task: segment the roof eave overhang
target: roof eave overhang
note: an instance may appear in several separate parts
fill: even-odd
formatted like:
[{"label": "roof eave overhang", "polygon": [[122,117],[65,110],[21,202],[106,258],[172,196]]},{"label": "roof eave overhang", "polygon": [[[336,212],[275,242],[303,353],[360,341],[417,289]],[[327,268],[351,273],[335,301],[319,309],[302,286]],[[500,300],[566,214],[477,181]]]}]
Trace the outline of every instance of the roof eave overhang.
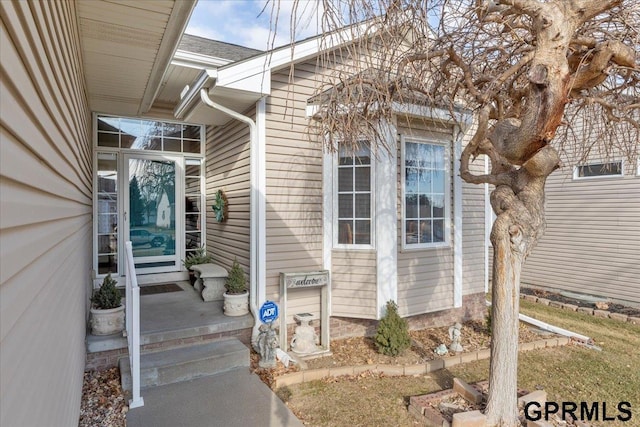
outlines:
[{"label": "roof eave overhang", "polygon": [[148,112],[159,93],[164,76],[177,50],[181,38],[185,31],[194,8],[196,4],[196,0],[183,0],[176,1],[171,13],[153,66],[150,74],[144,94],[137,114],[142,115]]}]

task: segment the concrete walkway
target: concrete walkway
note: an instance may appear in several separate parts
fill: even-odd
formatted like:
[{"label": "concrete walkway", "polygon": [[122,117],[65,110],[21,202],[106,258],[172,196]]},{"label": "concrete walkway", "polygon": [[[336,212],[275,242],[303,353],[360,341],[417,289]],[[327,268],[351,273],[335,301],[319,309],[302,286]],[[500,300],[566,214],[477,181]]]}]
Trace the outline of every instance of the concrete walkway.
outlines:
[{"label": "concrete walkway", "polygon": [[248,369],[242,368],[223,373],[190,381],[145,389],[141,392],[145,405],[139,408],[131,409],[127,415],[127,427],[223,427],[250,427],[254,426],[269,427],[303,427],[303,425],[286,406],[255,374],[251,374]]}]

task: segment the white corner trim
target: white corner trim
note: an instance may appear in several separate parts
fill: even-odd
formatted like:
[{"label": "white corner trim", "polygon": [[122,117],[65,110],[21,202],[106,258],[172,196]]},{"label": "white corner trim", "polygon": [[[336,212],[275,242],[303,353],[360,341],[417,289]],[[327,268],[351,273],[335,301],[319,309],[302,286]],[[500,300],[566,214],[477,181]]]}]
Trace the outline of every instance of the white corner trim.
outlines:
[{"label": "white corner trim", "polygon": [[377,273],[377,318],[380,319],[384,315],[386,304],[389,300],[398,301],[397,254],[398,237],[397,228],[398,221],[397,198],[397,152],[396,129],[392,124],[387,124],[387,141],[389,152],[380,149],[376,156],[375,179],[375,216]]},{"label": "white corner trim", "polygon": [[[323,268],[330,272],[330,285],[331,283],[332,254],[333,242],[333,184],[334,180],[333,173],[334,155],[328,151],[323,154],[323,226]],[[331,285],[327,287],[328,295],[328,315],[331,316],[332,312]]]},{"label": "white corner trim", "polygon": [[256,255],[255,260],[256,265],[258,297],[256,306],[261,307],[266,300],[266,98],[262,97],[256,104],[256,115],[257,137],[256,145],[254,153],[256,153],[256,179],[255,188],[257,207],[256,217],[257,239]]},{"label": "white corner trim", "polygon": [[[484,288],[486,294],[489,290],[489,256],[490,234],[492,226],[493,213],[490,201],[489,183],[485,183],[484,188],[485,221],[484,244]],[[489,175],[489,157],[484,155],[484,173]]]},{"label": "white corner trim", "polygon": [[463,206],[462,199],[462,180],[460,176],[460,159],[462,151],[462,141],[463,133],[459,127],[455,125],[454,130],[454,169],[453,173],[454,187],[453,203],[454,221],[454,289],[453,296],[454,308],[462,307],[463,279],[463,259],[462,228],[463,224],[462,217],[462,210]]}]

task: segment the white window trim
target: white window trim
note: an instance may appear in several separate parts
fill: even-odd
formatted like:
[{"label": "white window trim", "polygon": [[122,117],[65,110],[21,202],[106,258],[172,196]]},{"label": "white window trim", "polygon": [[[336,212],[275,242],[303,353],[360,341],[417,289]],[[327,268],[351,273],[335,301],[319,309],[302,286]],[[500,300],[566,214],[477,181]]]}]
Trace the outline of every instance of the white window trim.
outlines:
[{"label": "white window trim", "polygon": [[[402,250],[419,250],[451,247],[451,152],[450,141],[431,139],[420,137],[408,137],[401,134],[401,190],[402,194],[401,207],[401,224]],[[405,166],[406,142],[423,143],[443,146],[445,150],[445,205],[444,228],[445,242],[407,244],[406,239],[406,175]]]},{"label": "white window trim", "polygon": [[333,163],[332,167],[333,175],[333,190],[332,194],[333,204],[333,249],[358,250],[370,250],[375,249],[376,236],[375,227],[376,188],[375,183],[375,158],[371,149],[370,152],[370,187],[371,203],[370,210],[371,244],[343,244],[339,243],[339,219],[338,200],[339,196],[338,185],[338,152],[333,154]]},{"label": "white window trim", "polygon": [[[141,117],[122,115],[117,115],[93,112],[92,116],[93,124],[93,145],[94,149],[102,151],[124,152],[128,151],[137,152],[164,153],[168,155],[178,155],[186,157],[195,157],[206,158],[206,125],[172,119],[149,117]],[[163,150],[147,150],[132,148],[126,148],[103,146],[98,146],[98,119],[103,117],[108,118],[134,120],[153,121],[165,123],[171,123],[180,125],[197,126],[201,128],[200,152],[196,153],[180,151],[182,152]],[[187,138],[188,141],[193,141],[195,139]],[[102,132],[106,134],[111,132]]]},{"label": "white window trim", "polygon": [[[611,161],[594,161],[574,166],[573,171],[573,180],[589,180],[610,179],[623,178],[625,175],[625,160],[613,160]],[[621,167],[621,174],[609,174],[603,175],[582,177],[578,176],[578,171],[579,167],[583,167],[598,164],[613,164],[616,163],[620,163]]]}]

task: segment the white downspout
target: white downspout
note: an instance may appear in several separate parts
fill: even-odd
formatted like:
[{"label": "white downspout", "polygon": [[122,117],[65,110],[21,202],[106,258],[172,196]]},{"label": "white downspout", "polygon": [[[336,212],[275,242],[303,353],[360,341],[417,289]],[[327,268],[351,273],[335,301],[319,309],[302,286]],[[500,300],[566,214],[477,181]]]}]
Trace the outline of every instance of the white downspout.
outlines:
[{"label": "white downspout", "polygon": [[250,130],[251,164],[251,169],[250,217],[254,222],[250,228],[250,246],[251,250],[250,265],[250,309],[254,319],[254,324],[251,337],[251,343],[254,348],[258,338],[260,323],[258,309],[258,300],[260,299],[258,293],[258,270],[260,259],[260,254],[258,249],[259,243],[259,220],[264,215],[259,212],[259,206],[263,204],[264,196],[257,187],[256,179],[258,178],[258,162],[256,158],[259,153],[258,129],[256,123],[250,118],[217,103],[210,99],[206,88],[200,89],[201,101],[212,108],[218,110],[248,125]]}]

